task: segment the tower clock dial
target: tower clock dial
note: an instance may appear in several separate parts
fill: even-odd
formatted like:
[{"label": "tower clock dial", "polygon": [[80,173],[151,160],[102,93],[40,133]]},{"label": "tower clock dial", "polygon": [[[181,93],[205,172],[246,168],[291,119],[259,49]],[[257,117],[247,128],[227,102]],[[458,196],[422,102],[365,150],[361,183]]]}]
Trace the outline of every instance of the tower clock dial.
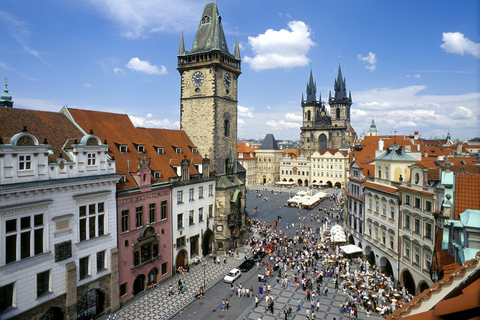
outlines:
[{"label": "tower clock dial", "polygon": [[325,112],[323,110],[321,113],[321,116],[325,116]]},{"label": "tower clock dial", "polygon": [[192,82],[194,85],[198,87],[203,84],[204,79],[204,75],[201,71],[197,71],[193,74],[192,78]]},{"label": "tower clock dial", "polygon": [[224,76],[224,83],[225,87],[229,88],[231,84],[231,77],[229,73],[226,73]]}]

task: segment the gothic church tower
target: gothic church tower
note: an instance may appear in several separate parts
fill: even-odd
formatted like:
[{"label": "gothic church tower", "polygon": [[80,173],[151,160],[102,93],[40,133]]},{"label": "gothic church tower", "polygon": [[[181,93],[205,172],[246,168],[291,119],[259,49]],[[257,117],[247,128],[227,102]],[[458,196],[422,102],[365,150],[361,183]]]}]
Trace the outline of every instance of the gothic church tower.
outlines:
[{"label": "gothic church tower", "polygon": [[203,156],[207,156],[210,160],[212,170],[218,175],[227,173],[228,162],[231,161],[236,167],[237,119],[237,81],[241,71],[241,63],[238,36],[235,44],[234,55],[229,52],[223,29],[221,16],[219,14],[216,1],[205,5],[191,50],[186,52],[182,31],[178,56],[178,70],[181,76],[181,129],[184,130]]}]

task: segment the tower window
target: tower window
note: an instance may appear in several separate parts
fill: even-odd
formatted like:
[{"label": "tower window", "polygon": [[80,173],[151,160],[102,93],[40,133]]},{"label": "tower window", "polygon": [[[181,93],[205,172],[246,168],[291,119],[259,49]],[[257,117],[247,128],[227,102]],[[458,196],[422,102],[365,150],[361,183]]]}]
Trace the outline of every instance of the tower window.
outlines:
[{"label": "tower window", "polygon": [[230,124],[229,119],[225,119],[224,122],[224,136],[227,137],[229,136],[230,130]]},{"label": "tower window", "polygon": [[336,119],[340,119],[340,110],[338,107],[336,110]]},{"label": "tower window", "polygon": [[204,16],[202,19],[202,24],[206,24],[210,23],[211,19],[209,16]]},{"label": "tower window", "polygon": [[307,112],[307,121],[310,121],[311,119],[311,112],[309,109]]}]

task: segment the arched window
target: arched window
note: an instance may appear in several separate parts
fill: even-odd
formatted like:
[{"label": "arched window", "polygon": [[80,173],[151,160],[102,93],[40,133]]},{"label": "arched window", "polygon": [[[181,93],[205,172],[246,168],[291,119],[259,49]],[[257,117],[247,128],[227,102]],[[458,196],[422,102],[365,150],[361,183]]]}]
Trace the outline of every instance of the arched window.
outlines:
[{"label": "arched window", "polygon": [[389,177],[389,168],[387,165],[385,168],[385,179],[387,179],[388,181]]},{"label": "arched window", "polygon": [[378,167],[378,178],[380,178],[381,180],[382,174],[382,170],[380,164]]},{"label": "arched window", "polygon": [[229,119],[225,119],[224,122],[224,136],[228,137],[229,135],[230,130],[230,126]]}]

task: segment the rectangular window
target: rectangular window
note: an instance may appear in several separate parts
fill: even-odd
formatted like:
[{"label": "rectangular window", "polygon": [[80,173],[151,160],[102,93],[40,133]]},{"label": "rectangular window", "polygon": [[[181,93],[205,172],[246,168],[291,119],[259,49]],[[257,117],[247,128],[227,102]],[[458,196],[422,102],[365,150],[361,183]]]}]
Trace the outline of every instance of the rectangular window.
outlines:
[{"label": "rectangular window", "polygon": [[410,259],[410,243],[405,243],[405,257],[409,259]]},{"label": "rectangular window", "polygon": [[37,297],[39,297],[49,292],[50,292],[50,270],[48,270],[37,274]]},{"label": "rectangular window", "polygon": [[162,155],[160,154],[164,154],[164,148],[163,147],[159,147],[158,149],[157,147],[157,154]]},{"label": "rectangular window", "polygon": [[391,220],[395,220],[395,208],[394,206],[390,206],[390,218]]},{"label": "rectangular window", "polygon": [[104,270],[106,268],[105,265],[105,251],[100,251],[102,252],[97,252],[97,272]]},{"label": "rectangular window", "polygon": [[88,205],[88,217],[87,214],[87,206],[83,206],[79,207],[79,235],[80,241],[84,241],[93,238],[103,235],[105,231],[104,228],[104,219],[105,215],[104,208],[104,202],[101,203]]},{"label": "rectangular window", "polygon": [[181,154],[182,153],[182,149],[180,148],[175,148],[175,149],[176,154]]},{"label": "rectangular window", "polygon": [[127,153],[128,151],[127,145],[120,145],[119,149],[120,151],[120,153]]},{"label": "rectangular window", "polygon": [[179,229],[183,228],[183,213],[179,213],[181,214],[177,214],[177,229]]},{"label": "rectangular window", "polygon": [[189,190],[189,201],[194,201],[194,190],[195,189],[191,188]]},{"label": "rectangular window", "polygon": [[427,254],[425,254],[425,268],[426,270],[430,270],[431,268],[432,261],[431,260],[431,256]]},{"label": "rectangular window", "polygon": [[154,179],[156,180],[161,179],[161,171],[155,171],[154,174]]},{"label": "rectangular window", "polygon": [[128,231],[129,231],[129,210],[127,209],[121,211],[121,231],[122,233]]},{"label": "rectangular window", "polygon": [[371,238],[372,234],[372,227],[370,223],[368,227],[369,229],[369,235]]},{"label": "rectangular window", "polygon": [[168,262],[166,262],[162,264],[161,268],[162,276],[168,273]]},{"label": "rectangular window", "polygon": [[419,234],[420,232],[420,221],[419,219],[415,219],[415,228],[414,232]]},{"label": "rectangular window", "polygon": [[96,164],[96,154],[94,153],[88,153],[87,156],[87,165],[90,166],[95,166]]},{"label": "rectangular window", "polygon": [[430,201],[426,201],[425,206],[425,211],[430,212],[432,212],[432,202]]},{"label": "rectangular window", "polygon": [[417,248],[415,248],[415,263],[419,265],[420,263],[420,250]]},{"label": "rectangular window", "polygon": [[421,199],[419,198],[415,198],[415,203],[414,207],[418,209],[421,209]]},{"label": "rectangular window", "polygon": [[382,232],[382,241],[383,245],[386,245],[386,232]]},{"label": "rectangular window", "polygon": [[137,207],[136,208],[136,213],[135,218],[136,224],[136,228],[142,227],[143,225],[143,206],[139,206]]},{"label": "rectangular window", "polygon": [[120,285],[120,296],[123,296],[127,294],[128,286],[127,287],[127,282],[126,282]]},{"label": "rectangular window", "polygon": [[372,198],[369,198],[369,209],[372,210],[373,206],[373,202]]},{"label": "rectangular window", "polygon": [[177,191],[177,203],[183,203],[183,191]]},{"label": "rectangular window", "polygon": [[382,215],[386,217],[387,206],[384,202],[384,204],[382,204]]},{"label": "rectangular window", "polygon": [[89,276],[89,256],[82,258],[79,259],[79,272],[80,280],[84,279],[88,276]]},{"label": "rectangular window", "polygon": [[209,218],[213,218],[213,205],[209,205]]},{"label": "rectangular window", "polygon": [[199,214],[198,212],[199,219],[199,223],[200,222],[204,220],[203,215],[203,207],[202,207],[198,209],[199,211],[198,210]]},{"label": "rectangular window", "polygon": [[161,220],[163,220],[167,219],[167,200],[162,200],[161,203]]},{"label": "rectangular window", "polygon": [[[16,219],[10,219],[5,222],[5,263],[10,263],[18,260],[18,258],[23,259],[40,254],[44,252],[44,231],[43,214],[36,214],[38,215],[24,217]],[[18,247],[20,255],[21,256],[17,257]]]},{"label": "rectangular window", "polygon": [[209,191],[208,195],[210,196],[213,196],[213,185],[209,185],[208,188],[208,193]]},{"label": "rectangular window", "polygon": [[144,153],[145,151],[145,146],[143,145],[138,145],[137,148],[138,153]]},{"label": "rectangular window", "polygon": [[31,168],[31,156],[29,155],[20,155],[19,158],[19,170],[30,170]]},{"label": "rectangular window", "polygon": [[14,287],[14,283],[12,283],[7,285],[0,287],[0,312],[2,312],[11,307],[15,307],[13,305],[14,298],[13,300]]},{"label": "rectangular window", "polygon": [[152,223],[156,221],[156,205],[155,203],[151,203],[150,205],[149,203],[149,222]]},{"label": "rectangular window", "polygon": [[406,215],[405,218],[405,229],[410,230],[410,216]]},{"label": "rectangular window", "polygon": [[189,213],[189,225],[193,225],[194,223],[194,210],[190,210]]},{"label": "rectangular window", "polygon": [[430,223],[426,223],[426,230],[425,237],[429,239],[432,239],[432,225]]},{"label": "rectangular window", "polygon": [[390,249],[392,249],[393,251],[394,247],[394,238],[391,234],[390,237]]},{"label": "rectangular window", "polygon": [[181,237],[176,239],[176,244],[177,248],[179,248],[185,246],[185,236]]},{"label": "rectangular window", "polygon": [[201,199],[203,198],[203,186],[200,186],[199,189],[198,194],[198,198]]},{"label": "rectangular window", "polygon": [[379,201],[375,201],[375,212],[378,213],[379,213]]},{"label": "rectangular window", "polygon": [[405,203],[406,205],[410,205],[410,197],[411,196],[407,195],[405,197]]}]

